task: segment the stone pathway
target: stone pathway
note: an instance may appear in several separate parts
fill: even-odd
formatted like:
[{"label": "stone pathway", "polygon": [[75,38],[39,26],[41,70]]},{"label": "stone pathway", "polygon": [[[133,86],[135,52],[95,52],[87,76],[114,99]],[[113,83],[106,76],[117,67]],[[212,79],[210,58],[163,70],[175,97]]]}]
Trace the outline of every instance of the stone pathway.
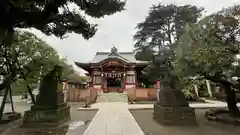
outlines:
[{"label": "stone pathway", "polygon": [[97,113],[88,127],[84,133],[84,135],[144,135],[143,131],[141,129],[128,109],[128,104],[125,102],[117,102],[111,103],[105,102],[107,103],[100,103],[101,105],[98,112]]},{"label": "stone pathway", "polygon": [[[210,100],[206,100],[205,99],[206,103],[190,103],[189,106],[196,109],[214,108],[227,108],[227,103],[225,102]],[[126,105],[128,109],[133,110],[135,109],[140,110],[149,109],[153,109],[153,104],[129,104],[127,105]],[[78,108],[78,110],[98,110],[98,109],[103,107],[106,105],[102,103],[96,103],[91,105],[91,108]],[[240,103],[238,103],[237,106],[240,107]]]}]

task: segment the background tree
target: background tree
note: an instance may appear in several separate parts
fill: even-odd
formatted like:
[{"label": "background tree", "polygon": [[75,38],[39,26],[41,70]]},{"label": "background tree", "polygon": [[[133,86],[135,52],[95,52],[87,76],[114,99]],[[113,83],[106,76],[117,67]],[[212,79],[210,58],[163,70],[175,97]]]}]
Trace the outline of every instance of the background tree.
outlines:
[{"label": "background tree", "polygon": [[239,64],[234,64],[236,61],[236,57],[239,53],[239,48],[240,42],[238,38],[239,37],[240,23],[239,17],[240,15],[240,5],[236,5],[213,14],[205,18],[197,24],[188,25],[185,30],[185,32],[182,36],[177,49],[176,54],[177,54],[176,69],[180,76],[192,76],[199,75],[207,79],[220,85],[224,90],[227,96],[226,100],[230,111],[233,116],[239,116],[239,111],[236,105],[235,89],[239,89],[239,82],[233,80],[233,77],[239,77],[239,74],[236,74],[239,68]]},{"label": "background tree", "polygon": [[142,47],[144,48],[139,48],[135,50],[136,54],[135,52],[135,57],[137,60],[144,61],[151,61],[153,59],[154,51],[154,50],[148,47]]},{"label": "background tree", "polygon": [[134,36],[134,40],[136,41],[135,46],[136,50],[142,50],[149,47],[149,50],[153,50],[157,52],[152,56],[158,56],[158,58],[152,59],[151,69],[149,67],[149,72],[147,77],[154,83],[160,76],[161,72],[159,64],[168,59],[171,61],[174,57],[174,53],[173,50],[174,46],[178,40],[183,31],[183,27],[188,23],[196,23],[198,19],[201,15],[203,9],[195,6],[189,5],[179,6],[173,5],[169,5],[157,4],[159,5],[154,5],[150,8],[149,13],[145,20],[137,25],[138,30]]},{"label": "background tree", "polygon": [[[54,34],[55,36],[63,38],[66,33],[73,32],[80,34],[86,39],[90,38],[95,34],[96,30],[96,25],[91,24],[85,19],[84,15],[99,18],[105,15],[110,15],[116,12],[120,11],[124,9],[125,2],[118,0],[88,0],[90,1],[82,0],[57,0],[59,1],[51,0],[31,0],[33,1],[25,0],[18,1],[10,0],[2,0],[0,3],[0,12],[2,16],[2,20],[0,22],[0,48],[7,48],[4,46],[10,46],[13,39],[14,28],[29,28],[33,27],[39,30],[48,35]],[[16,64],[9,64],[9,71],[7,75],[5,75],[3,82],[1,85],[0,90],[3,90],[4,88],[9,89],[10,85],[14,81],[12,80],[16,77],[16,73],[19,68]],[[76,10],[70,11],[68,5],[70,4],[74,4],[80,9]],[[59,10],[61,7],[62,11]]]},{"label": "background tree", "polygon": [[[19,1],[11,0],[2,0],[0,3],[0,12],[3,18],[0,22],[1,26],[1,35],[5,37],[4,32],[13,32],[15,27],[24,28],[28,28],[33,27],[40,30],[44,33],[48,35],[53,34],[59,37],[63,37],[66,33],[70,32],[74,32],[80,34],[85,38],[88,39],[94,35],[96,31],[96,25],[91,24],[86,20],[85,15],[98,18],[115,13],[124,9],[125,2],[118,0],[57,0],[59,1],[51,0],[23,0]],[[74,10],[69,10],[68,4],[75,4],[78,9],[73,11]],[[80,11],[84,12],[80,14]],[[61,7],[62,11],[59,10]]]},{"label": "background tree", "polygon": [[[31,33],[26,31],[16,31],[11,46],[2,46],[2,52],[0,58],[2,66],[0,67],[2,72],[1,74],[8,74],[9,69],[9,65],[14,63],[21,68],[17,70],[12,87],[12,91],[10,89],[10,93],[13,91],[13,94],[17,94],[29,92],[31,95],[31,90],[39,87],[39,81],[41,78],[41,76],[46,74],[57,64],[63,66],[63,73],[64,77],[74,72],[72,66],[67,64],[63,59],[59,59],[58,53],[50,46],[48,44]],[[4,107],[4,100],[1,105]],[[33,95],[30,96],[33,98]]]},{"label": "background tree", "polygon": [[[39,84],[39,80],[42,76],[46,74],[57,64],[63,67],[63,78],[65,78],[70,74],[74,74],[74,70],[72,66],[66,63],[68,62],[64,59],[60,59],[58,54],[55,50],[54,48],[53,48],[41,39],[38,38],[33,34],[29,32],[25,31],[17,31],[14,38],[13,43],[11,47],[16,51],[11,52],[13,53],[17,52],[16,53],[19,66],[21,68],[27,83],[32,88],[30,89],[34,89],[37,88]],[[19,82],[21,82],[24,80],[20,80],[18,81],[18,86],[22,84],[20,83],[19,85]],[[20,73],[19,75],[20,79],[24,79],[21,75]],[[24,86],[20,86],[20,88],[24,87],[25,85],[23,84]]]},{"label": "background tree", "polygon": [[[0,61],[11,61],[6,65],[0,65],[4,68],[1,68],[9,72],[5,72],[3,81],[0,85],[0,92],[4,89],[6,90],[3,100],[5,105],[6,96],[11,85],[17,78],[17,71],[22,70],[16,62],[17,61],[16,57],[18,57],[14,53],[10,60],[6,60],[8,53],[11,52],[10,50],[14,35],[15,28],[29,28],[33,27],[39,30],[48,35],[54,34],[55,36],[63,38],[66,33],[73,32],[80,34],[86,39],[91,38],[95,33],[97,29],[95,24],[91,24],[85,19],[84,15],[99,18],[105,15],[110,15],[116,12],[120,11],[124,9],[125,2],[118,0],[67,0],[28,0],[14,1],[16,0],[0,0],[0,12],[2,18],[0,22],[0,55],[5,55],[4,59]],[[71,4],[75,4],[79,9],[70,11],[68,5]],[[61,7],[62,11],[59,10]]]}]

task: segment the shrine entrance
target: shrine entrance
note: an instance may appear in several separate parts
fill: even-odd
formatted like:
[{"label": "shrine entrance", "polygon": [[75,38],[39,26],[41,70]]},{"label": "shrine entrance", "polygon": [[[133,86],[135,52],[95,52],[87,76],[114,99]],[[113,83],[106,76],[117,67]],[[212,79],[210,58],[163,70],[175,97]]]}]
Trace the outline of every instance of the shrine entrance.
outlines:
[{"label": "shrine entrance", "polygon": [[121,88],[122,86],[122,78],[120,77],[108,77],[107,80],[107,87],[109,88],[110,87]]},{"label": "shrine entrance", "polygon": [[104,92],[123,92],[124,88],[124,84],[125,72],[124,65],[118,61],[107,61],[102,64],[103,79],[104,85]]},{"label": "shrine entrance", "polygon": [[120,73],[116,73],[118,74],[114,73],[108,74],[106,73],[104,77],[105,79],[105,86],[104,90],[105,88],[104,92],[123,92],[124,86],[124,76]]}]

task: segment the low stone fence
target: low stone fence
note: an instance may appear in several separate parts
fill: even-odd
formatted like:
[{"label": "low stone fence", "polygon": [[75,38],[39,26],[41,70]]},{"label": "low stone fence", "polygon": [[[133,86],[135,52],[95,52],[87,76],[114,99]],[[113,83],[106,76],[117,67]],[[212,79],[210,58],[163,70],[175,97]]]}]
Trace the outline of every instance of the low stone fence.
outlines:
[{"label": "low stone fence", "polygon": [[97,94],[97,90],[96,90],[93,88],[87,88],[85,89],[69,89],[66,94],[67,94],[67,102],[88,102],[86,103],[94,102],[96,100]]},{"label": "low stone fence", "polygon": [[126,90],[129,96],[130,99],[131,97],[131,100],[138,101],[142,100],[146,101],[157,100],[156,95],[156,89],[154,88],[130,88]]}]

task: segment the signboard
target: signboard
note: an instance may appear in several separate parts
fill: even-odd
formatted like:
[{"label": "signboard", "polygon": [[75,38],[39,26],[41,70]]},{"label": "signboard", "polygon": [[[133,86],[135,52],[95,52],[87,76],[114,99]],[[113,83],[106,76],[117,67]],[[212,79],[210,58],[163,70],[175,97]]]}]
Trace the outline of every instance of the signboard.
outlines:
[{"label": "signboard", "polygon": [[109,61],[103,64],[105,66],[111,66],[122,65],[117,61]]}]

